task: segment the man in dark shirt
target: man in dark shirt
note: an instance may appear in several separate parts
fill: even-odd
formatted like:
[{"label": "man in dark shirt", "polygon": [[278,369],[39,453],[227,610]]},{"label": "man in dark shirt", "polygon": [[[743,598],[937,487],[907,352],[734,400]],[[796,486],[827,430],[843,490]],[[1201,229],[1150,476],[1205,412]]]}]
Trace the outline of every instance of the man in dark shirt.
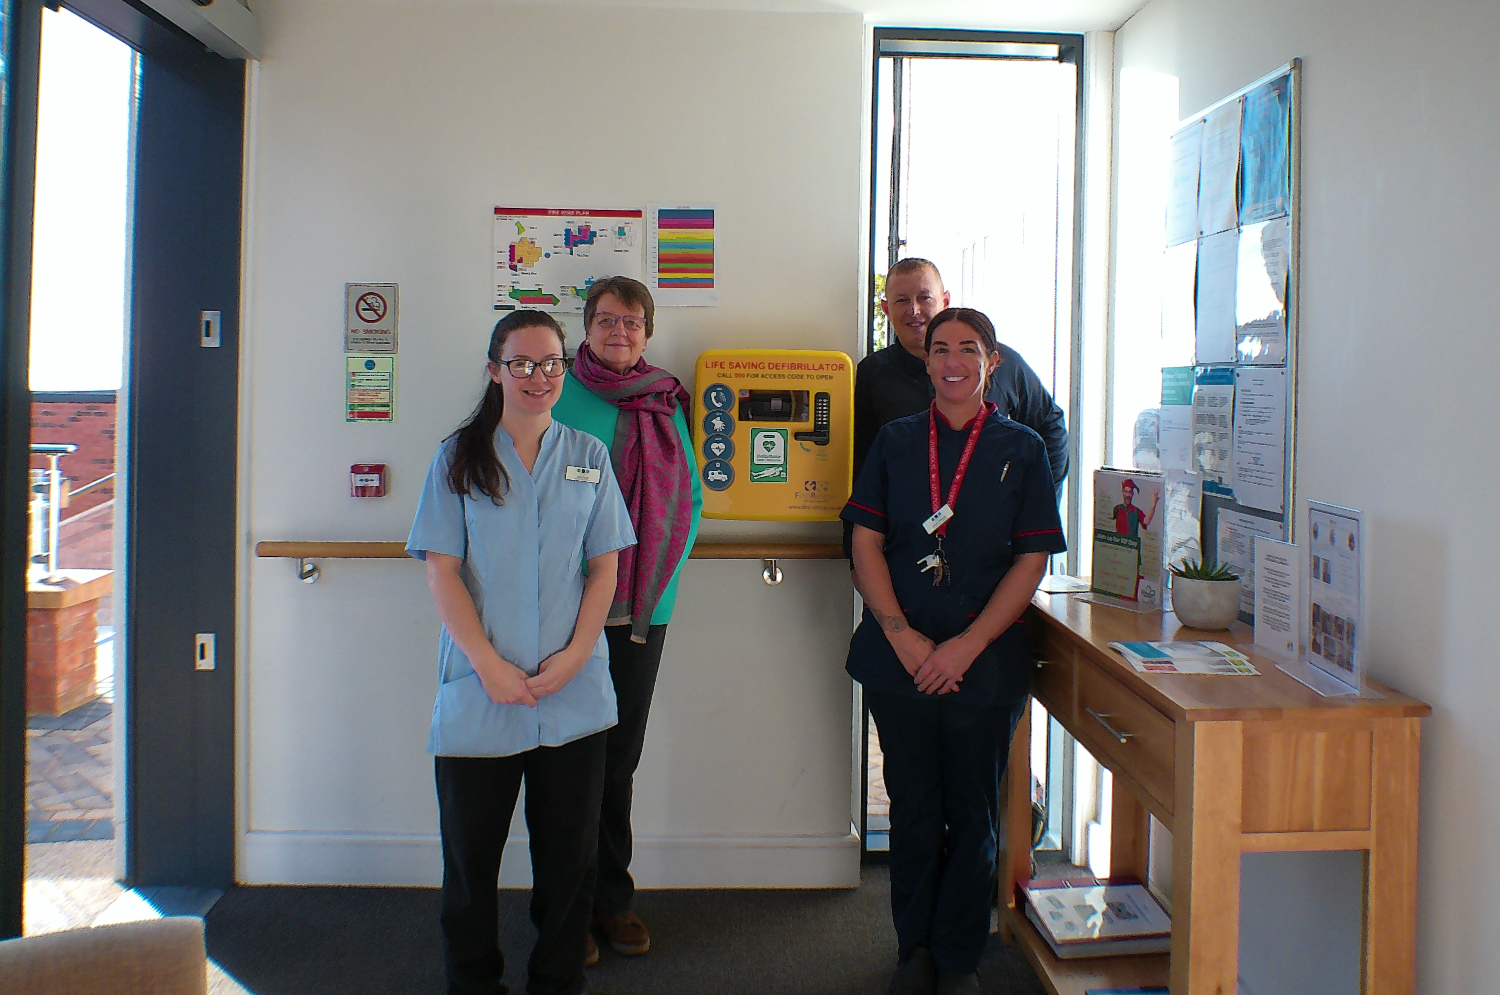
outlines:
[{"label": "man in dark shirt", "polygon": [[[925,365],[925,340],[928,321],[951,301],[935,265],[926,259],[908,258],[895,263],[887,276],[882,307],[897,341],[865,358],[857,367],[854,406],[854,475],[856,480],[876,434],[889,421],[925,410],[935,396]],[[1044,442],[1056,490],[1059,494],[1069,467],[1065,416],[1039,378],[1016,351],[1000,343],[1001,364],[996,369],[986,398],[996,403],[1000,414],[1034,430]]]}]

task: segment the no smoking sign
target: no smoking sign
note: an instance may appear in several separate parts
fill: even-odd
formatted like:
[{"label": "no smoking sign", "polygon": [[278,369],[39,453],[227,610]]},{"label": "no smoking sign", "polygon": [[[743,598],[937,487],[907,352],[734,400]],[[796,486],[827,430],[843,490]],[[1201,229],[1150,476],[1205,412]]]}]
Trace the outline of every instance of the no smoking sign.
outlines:
[{"label": "no smoking sign", "polygon": [[346,283],[345,353],[397,353],[398,289],[397,284],[358,284]]}]

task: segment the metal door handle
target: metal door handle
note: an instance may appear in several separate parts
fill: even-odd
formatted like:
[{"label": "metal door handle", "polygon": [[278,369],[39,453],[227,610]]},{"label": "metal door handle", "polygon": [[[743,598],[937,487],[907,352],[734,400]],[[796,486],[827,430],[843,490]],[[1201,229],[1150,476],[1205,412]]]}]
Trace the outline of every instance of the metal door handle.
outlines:
[{"label": "metal door handle", "polygon": [[1117,731],[1107,720],[1111,713],[1099,713],[1090,708],[1085,708],[1086,712],[1108,731],[1110,735],[1123,745],[1131,738],[1133,733]]}]

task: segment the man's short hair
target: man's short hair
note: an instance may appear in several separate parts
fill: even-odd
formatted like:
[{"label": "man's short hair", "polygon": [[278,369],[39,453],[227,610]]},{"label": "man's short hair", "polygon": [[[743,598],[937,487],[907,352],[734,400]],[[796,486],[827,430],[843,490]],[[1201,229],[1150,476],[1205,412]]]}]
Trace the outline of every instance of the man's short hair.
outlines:
[{"label": "man's short hair", "polygon": [[939,270],[933,262],[924,258],[916,257],[906,257],[892,265],[886,276],[887,282],[892,277],[901,276],[923,270],[929,270],[941,285],[942,280]]}]

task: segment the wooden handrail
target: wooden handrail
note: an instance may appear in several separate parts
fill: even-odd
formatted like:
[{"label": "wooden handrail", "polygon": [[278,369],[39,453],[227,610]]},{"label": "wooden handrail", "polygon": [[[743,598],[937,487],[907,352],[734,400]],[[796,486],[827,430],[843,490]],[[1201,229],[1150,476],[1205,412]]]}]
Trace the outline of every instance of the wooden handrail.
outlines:
[{"label": "wooden handrail", "polygon": [[[690,559],[840,559],[844,556],[840,542],[823,542],[699,541],[690,553]],[[302,559],[335,558],[378,559],[405,559],[405,543],[397,541],[260,541],[255,544],[256,556]]]}]

